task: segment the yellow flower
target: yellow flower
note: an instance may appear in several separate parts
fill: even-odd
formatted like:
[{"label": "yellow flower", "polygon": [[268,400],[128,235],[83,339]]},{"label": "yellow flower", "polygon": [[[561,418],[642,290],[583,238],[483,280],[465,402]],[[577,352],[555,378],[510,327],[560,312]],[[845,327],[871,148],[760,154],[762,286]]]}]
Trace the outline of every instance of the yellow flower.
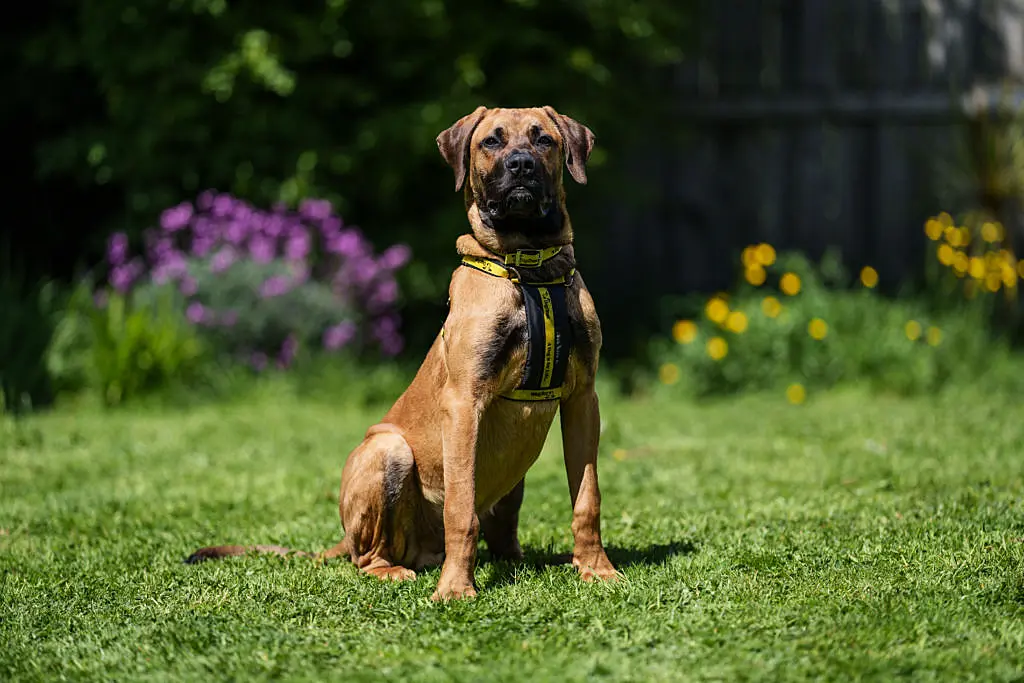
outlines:
[{"label": "yellow flower", "polygon": [[939,246],[937,252],[938,259],[944,266],[949,266],[953,263],[955,251],[950,245],[944,243]]},{"label": "yellow flower", "polygon": [[743,267],[748,268],[754,265],[758,265],[758,248],[753,245],[743,248],[743,253],[739,255],[739,260],[743,262]]},{"label": "yellow flower", "polygon": [[959,228],[959,240],[960,246],[966,246],[970,243],[971,239],[971,232],[968,227],[964,226],[964,227]]},{"label": "yellow flower", "polygon": [[1001,275],[1004,286],[1009,289],[1017,288],[1017,273],[1015,269],[1009,266],[1004,266]]},{"label": "yellow flower", "polygon": [[985,285],[987,290],[994,293],[999,290],[1003,282],[1001,274],[995,273],[989,273],[985,278]]},{"label": "yellow flower", "polygon": [[878,284],[879,278],[878,272],[872,266],[866,266],[861,270],[860,278],[863,285],[868,288],[873,288]]},{"label": "yellow flower", "polygon": [[811,337],[819,341],[825,338],[828,333],[828,326],[826,322],[819,318],[813,318],[808,325],[808,332]]},{"label": "yellow flower", "polygon": [[724,358],[728,352],[728,344],[724,338],[715,336],[707,341],[706,349],[708,354],[713,360],[718,361]]},{"label": "yellow flower", "polygon": [[776,259],[776,251],[770,244],[762,243],[756,247],[755,255],[758,263],[765,267],[773,265]]},{"label": "yellow flower", "polygon": [[933,219],[929,219],[925,225],[925,232],[929,239],[936,241],[942,237],[943,231],[943,225],[939,220]]},{"label": "yellow flower", "polygon": [[960,240],[961,234],[958,228],[951,226],[947,226],[944,231],[944,235],[945,239],[951,246],[955,247],[960,246]]},{"label": "yellow flower", "polygon": [[942,340],[942,332],[938,327],[932,326],[928,328],[926,338],[927,343],[932,346],[938,346]]},{"label": "yellow flower", "polygon": [[969,263],[969,272],[971,276],[977,279],[981,279],[985,277],[986,271],[986,265],[984,260],[980,257],[971,257]]},{"label": "yellow flower", "polygon": [[793,273],[785,273],[780,280],[780,288],[784,294],[791,296],[798,294],[801,288],[801,282],[799,277]]},{"label": "yellow flower", "polygon": [[615,460],[620,461],[624,460],[627,456],[628,452],[624,449],[618,448],[620,449],[616,449],[612,452],[612,456]]},{"label": "yellow flower", "polygon": [[905,333],[908,339],[912,341],[915,341],[919,339],[922,333],[922,326],[917,321],[911,320],[906,323],[905,328]]},{"label": "yellow flower", "polygon": [[949,213],[945,212],[941,212],[937,218],[938,222],[944,227],[953,225],[953,220]]},{"label": "yellow flower", "polygon": [[956,251],[953,256],[953,261],[952,265],[958,277],[963,277],[967,272],[970,266],[970,259],[965,252],[960,251]]},{"label": "yellow flower", "polygon": [[679,320],[673,325],[672,332],[673,339],[680,344],[687,344],[692,342],[696,337],[698,333],[697,325],[692,320]]},{"label": "yellow flower", "polygon": [[745,275],[746,279],[751,285],[758,286],[762,285],[766,280],[766,272],[763,266],[759,263],[748,267],[745,270]]},{"label": "yellow flower", "polygon": [[725,321],[729,313],[729,308],[727,303],[721,298],[716,296],[709,301],[705,310],[707,317],[712,321],[719,324]]},{"label": "yellow flower", "polygon": [[748,317],[743,313],[738,311],[730,313],[726,320],[725,326],[730,331],[739,334],[745,332],[748,326]]},{"label": "yellow flower", "polygon": [[761,306],[764,315],[770,318],[775,318],[780,314],[782,307],[778,299],[772,296],[768,296],[763,299]]},{"label": "yellow flower", "polygon": [[741,255],[741,261],[745,268],[749,268],[759,264],[757,258],[756,251],[757,253],[757,247],[753,245],[745,247]]},{"label": "yellow flower", "polygon": [[786,395],[787,399],[791,404],[798,405],[803,403],[806,398],[806,391],[802,384],[794,383],[789,386],[786,390]]},{"label": "yellow flower", "polygon": [[665,363],[659,369],[659,378],[662,383],[666,385],[672,385],[678,383],[680,376],[680,371],[678,366],[673,363]]},{"label": "yellow flower", "polygon": [[1001,224],[989,222],[983,224],[981,231],[981,236],[986,242],[993,243],[1002,241],[1003,237],[1003,229]]}]

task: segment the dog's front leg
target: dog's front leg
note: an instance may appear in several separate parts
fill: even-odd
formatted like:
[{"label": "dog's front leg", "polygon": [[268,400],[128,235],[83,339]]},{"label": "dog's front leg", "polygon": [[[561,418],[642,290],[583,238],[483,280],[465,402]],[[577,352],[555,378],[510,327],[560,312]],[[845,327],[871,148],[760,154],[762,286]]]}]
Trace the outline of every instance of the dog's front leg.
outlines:
[{"label": "dog's front leg", "polygon": [[445,557],[438,585],[432,597],[434,601],[476,596],[473,577],[480,524],[476,511],[476,483],[475,479],[477,438],[482,407],[469,393],[449,384],[444,390],[441,398],[444,481],[444,500],[443,513]]},{"label": "dog's front leg", "polygon": [[564,458],[573,510],[572,529],[574,538],[573,563],[585,581],[616,578],[618,574],[607,556],[601,540],[600,521],[601,498],[598,484],[597,463],[600,423],[598,398],[593,385],[578,390],[560,405]]}]

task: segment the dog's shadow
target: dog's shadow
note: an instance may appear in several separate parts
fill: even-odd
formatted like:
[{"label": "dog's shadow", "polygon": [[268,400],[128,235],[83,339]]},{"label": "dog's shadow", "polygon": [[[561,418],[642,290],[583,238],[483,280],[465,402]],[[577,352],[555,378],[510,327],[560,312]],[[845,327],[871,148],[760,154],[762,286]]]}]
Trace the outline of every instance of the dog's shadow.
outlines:
[{"label": "dog's shadow", "polygon": [[[523,560],[513,561],[494,559],[485,549],[480,552],[481,563],[492,565],[493,573],[487,584],[493,587],[510,585],[516,582],[516,577],[519,570],[527,566],[540,572],[549,567],[571,564],[572,553],[556,553],[550,550],[540,550],[528,547],[523,549]],[[692,540],[680,540],[638,548],[626,548],[615,546],[605,546],[609,559],[620,571],[639,566],[655,566],[664,564],[673,557],[692,554],[698,550],[698,544]]]}]

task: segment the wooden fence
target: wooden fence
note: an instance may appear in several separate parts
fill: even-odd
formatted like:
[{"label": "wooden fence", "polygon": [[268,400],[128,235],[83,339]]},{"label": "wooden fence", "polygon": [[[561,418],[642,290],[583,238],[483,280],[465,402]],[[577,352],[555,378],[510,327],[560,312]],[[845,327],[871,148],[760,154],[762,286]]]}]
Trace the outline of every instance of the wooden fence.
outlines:
[{"label": "wooden fence", "polygon": [[[649,202],[610,211],[606,253],[614,262],[615,281],[605,278],[597,289],[610,313],[618,319],[642,313],[634,307],[641,291],[660,295],[712,290],[729,286],[735,279],[738,252],[749,242],[767,241],[781,249],[800,249],[817,258],[829,247],[840,249],[845,263],[853,269],[869,263],[879,270],[884,285],[900,282],[921,266],[924,256],[923,221],[938,211],[962,209],[978,195],[967,161],[966,133],[972,116],[997,108],[1006,83],[1024,82],[1024,0],[699,0],[703,14],[697,44],[688,47],[689,60],[677,70],[672,87],[682,140],[677,142],[654,141],[653,149],[638,152],[635,171],[654,192]],[[636,240],[638,226],[655,239]]]}]

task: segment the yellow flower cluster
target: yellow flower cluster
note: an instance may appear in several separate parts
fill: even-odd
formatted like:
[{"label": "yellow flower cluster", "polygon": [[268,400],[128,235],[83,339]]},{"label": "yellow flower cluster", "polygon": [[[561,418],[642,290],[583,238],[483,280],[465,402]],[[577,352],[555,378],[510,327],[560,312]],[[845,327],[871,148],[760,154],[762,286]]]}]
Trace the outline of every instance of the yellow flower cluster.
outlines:
[{"label": "yellow flower cluster", "polygon": [[[747,313],[731,310],[726,294],[719,293],[709,299],[704,308],[705,317],[724,332],[740,335],[747,331],[750,322]],[[757,288],[767,282],[767,268],[775,264],[777,257],[776,250],[770,244],[762,243],[745,247],[741,256],[745,280]],[[943,246],[953,250],[953,240],[958,244],[970,244],[970,234],[964,229],[946,230],[953,222],[944,223],[934,218],[925,228],[930,238],[937,240],[949,236]],[[678,344],[692,344],[701,335],[698,323],[692,320],[679,320],[672,326],[672,337]],[[910,321],[904,329],[909,340],[916,341],[924,334],[928,344],[935,346],[941,343],[942,333],[936,326],[925,329],[916,321]],[[705,352],[713,361],[721,361],[729,354],[729,342],[720,333],[706,339]],[[778,289],[785,296],[794,297],[800,294],[803,284],[796,273],[784,272],[779,279]],[[769,295],[762,299],[760,309],[765,318],[777,319],[785,308],[778,297]],[[808,323],[807,333],[812,338],[820,342],[828,337],[830,330],[828,321],[816,316]],[[676,384],[680,378],[680,368],[672,363],[666,363],[658,370],[661,383],[668,385]],[[864,266],[860,272],[859,280],[866,289],[874,289],[879,283],[879,272],[871,266]],[[786,400],[795,405],[803,404],[807,395],[806,387],[797,383],[786,388]],[[1002,228],[993,225],[982,229],[983,238],[1002,236]]]},{"label": "yellow flower cluster", "polygon": [[[924,229],[928,238],[937,243],[935,254],[939,262],[948,268],[959,278],[964,279],[965,293],[972,297],[979,291],[995,293],[1002,289],[1009,297],[1016,297],[1019,279],[1024,278],[1024,261],[1019,261],[1011,250],[1003,246],[1006,236],[1005,229],[1000,223],[989,221],[981,222],[980,228],[973,230],[968,226],[957,226],[949,214],[944,212],[927,220]],[[981,239],[976,239],[975,232],[979,235]]]}]

